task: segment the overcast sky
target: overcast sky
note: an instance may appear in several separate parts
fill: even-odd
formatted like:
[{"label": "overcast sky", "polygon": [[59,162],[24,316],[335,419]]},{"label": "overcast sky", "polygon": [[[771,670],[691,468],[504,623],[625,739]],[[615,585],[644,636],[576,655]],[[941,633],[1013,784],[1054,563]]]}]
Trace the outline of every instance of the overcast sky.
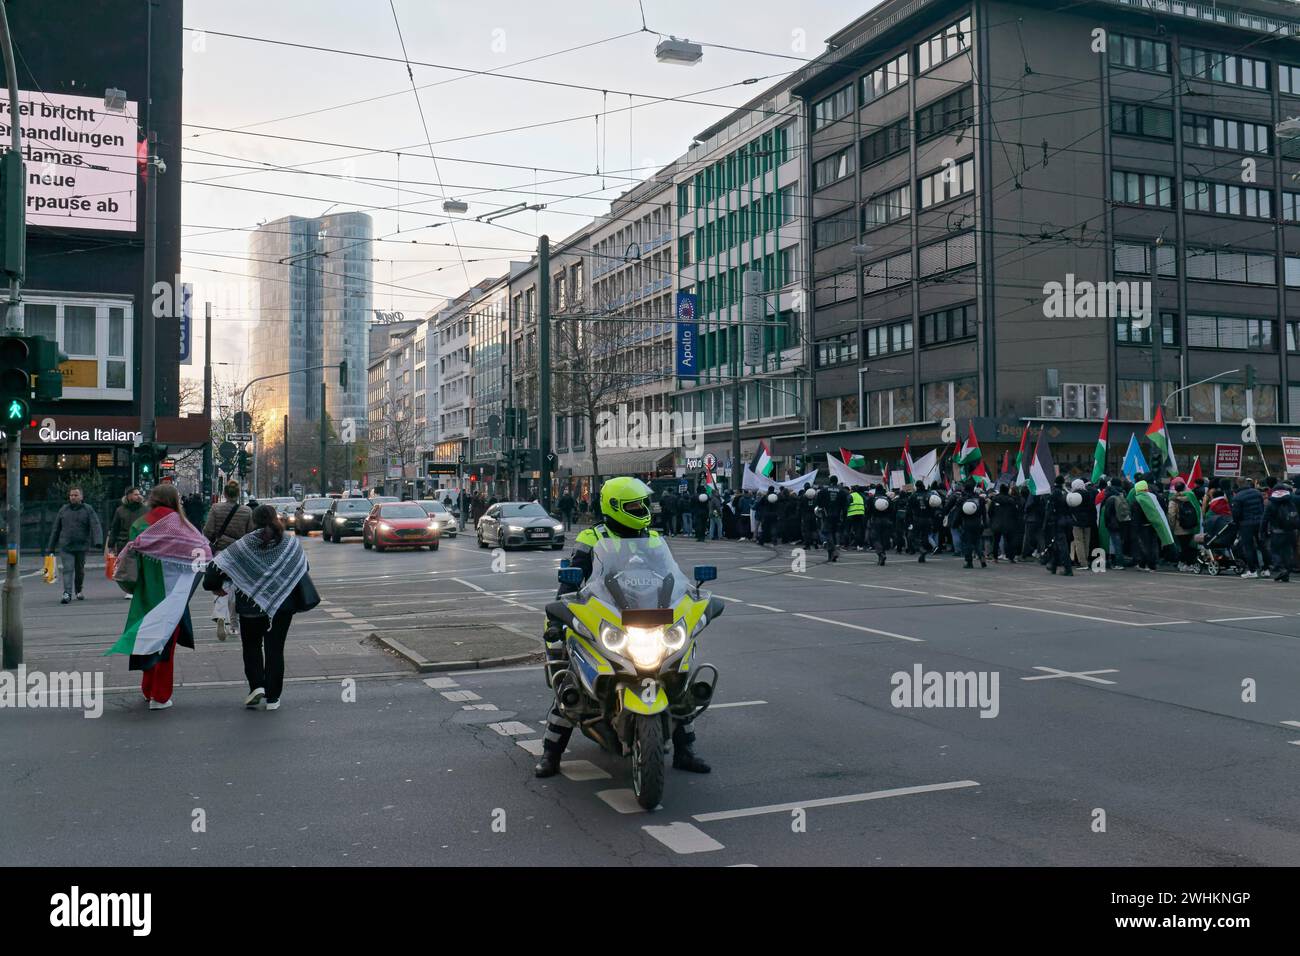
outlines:
[{"label": "overcast sky", "polygon": [[[216,370],[218,378],[242,376],[247,331],[256,319],[244,309],[249,228],[284,215],[318,216],[328,210],[365,209],[374,217],[374,235],[395,240],[373,245],[374,308],[419,314],[484,277],[504,274],[511,259],[527,259],[541,231],[559,239],[580,226],[630,185],[626,176],[645,176],[683,153],[693,136],[801,63],[796,59],[708,47],[702,62],[690,67],[661,64],[653,57],[657,37],[643,32],[638,0],[495,0],[490,2],[394,0],[409,60],[619,91],[598,92],[412,64],[428,137],[403,63],[218,36],[227,33],[401,59],[402,49],[389,0],[185,0],[183,274],[195,287],[196,319],[206,299],[214,303],[213,360],[233,364]],[[645,0],[646,25],[661,34],[809,59],[824,50],[824,39],[876,3],[830,0],[717,2]],[[548,211],[517,213],[496,226],[457,220],[453,228],[441,211],[444,195],[470,203],[468,218],[522,201],[548,203]],[[202,377],[202,321],[196,322],[195,365],[185,373]],[[689,97],[709,104],[654,103],[630,94]],[[271,171],[266,166],[303,166],[303,171]],[[763,78],[758,85],[737,85],[747,78]]]}]

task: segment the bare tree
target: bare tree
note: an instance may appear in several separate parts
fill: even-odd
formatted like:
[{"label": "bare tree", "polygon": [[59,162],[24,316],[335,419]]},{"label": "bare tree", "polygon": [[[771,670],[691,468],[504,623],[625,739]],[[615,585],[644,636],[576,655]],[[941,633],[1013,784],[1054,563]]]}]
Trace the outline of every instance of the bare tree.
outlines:
[{"label": "bare tree", "polygon": [[387,463],[396,458],[401,465],[403,477],[406,477],[406,467],[408,463],[414,463],[416,459],[415,449],[417,434],[414,418],[409,405],[396,403],[391,399],[384,399],[378,422],[379,435],[370,437],[370,448],[373,453],[377,445]]}]

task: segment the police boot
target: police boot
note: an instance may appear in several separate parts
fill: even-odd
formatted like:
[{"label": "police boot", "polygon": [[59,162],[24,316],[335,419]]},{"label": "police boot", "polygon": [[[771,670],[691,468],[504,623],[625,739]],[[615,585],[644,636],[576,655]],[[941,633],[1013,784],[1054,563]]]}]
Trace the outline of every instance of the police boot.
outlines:
[{"label": "police boot", "polygon": [[693,745],[695,738],[695,734],[686,732],[683,726],[679,725],[674,729],[672,737],[673,751],[672,767],[678,769],[696,773],[709,773],[712,767],[693,752]]},{"label": "police boot", "polygon": [[561,756],[563,752],[562,748],[544,743],[542,756],[534,769],[534,775],[538,778],[549,778],[559,773]]}]

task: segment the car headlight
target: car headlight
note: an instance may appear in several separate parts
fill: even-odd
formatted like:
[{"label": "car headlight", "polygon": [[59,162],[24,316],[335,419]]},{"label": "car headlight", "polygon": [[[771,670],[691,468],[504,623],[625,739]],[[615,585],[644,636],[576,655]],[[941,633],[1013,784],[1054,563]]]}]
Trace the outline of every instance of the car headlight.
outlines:
[{"label": "car headlight", "polygon": [[556,532],[563,532],[564,528],[563,524],[558,522],[553,525],[553,530]]},{"label": "car headlight", "polygon": [[388,532],[392,530],[390,525],[385,522],[378,522],[378,529],[384,532]]},{"label": "car headlight", "polygon": [[522,526],[515,526],[511,525],[507,526],[506,530],[511,533],[522,533],[524,529]]},{"label": "car headlight", "polygon": [[440,528],[439,522],[433,521],[429,523],[428,529],[431,531],[438,531]]}]

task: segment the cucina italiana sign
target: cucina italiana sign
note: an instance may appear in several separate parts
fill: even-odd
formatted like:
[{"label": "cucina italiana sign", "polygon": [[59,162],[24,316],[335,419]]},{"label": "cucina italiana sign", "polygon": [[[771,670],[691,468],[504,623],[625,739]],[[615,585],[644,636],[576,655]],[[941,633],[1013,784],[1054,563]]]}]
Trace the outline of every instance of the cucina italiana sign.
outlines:
[{"label": "cucina italiana sign", "polygon": [[47,417],[41,420],[36,436],[39,442],[47,444],[138,444],[141,440],[141,432],[111,421],[98,423],[81,421],[73,423],[61,424],[54,418]]}]

